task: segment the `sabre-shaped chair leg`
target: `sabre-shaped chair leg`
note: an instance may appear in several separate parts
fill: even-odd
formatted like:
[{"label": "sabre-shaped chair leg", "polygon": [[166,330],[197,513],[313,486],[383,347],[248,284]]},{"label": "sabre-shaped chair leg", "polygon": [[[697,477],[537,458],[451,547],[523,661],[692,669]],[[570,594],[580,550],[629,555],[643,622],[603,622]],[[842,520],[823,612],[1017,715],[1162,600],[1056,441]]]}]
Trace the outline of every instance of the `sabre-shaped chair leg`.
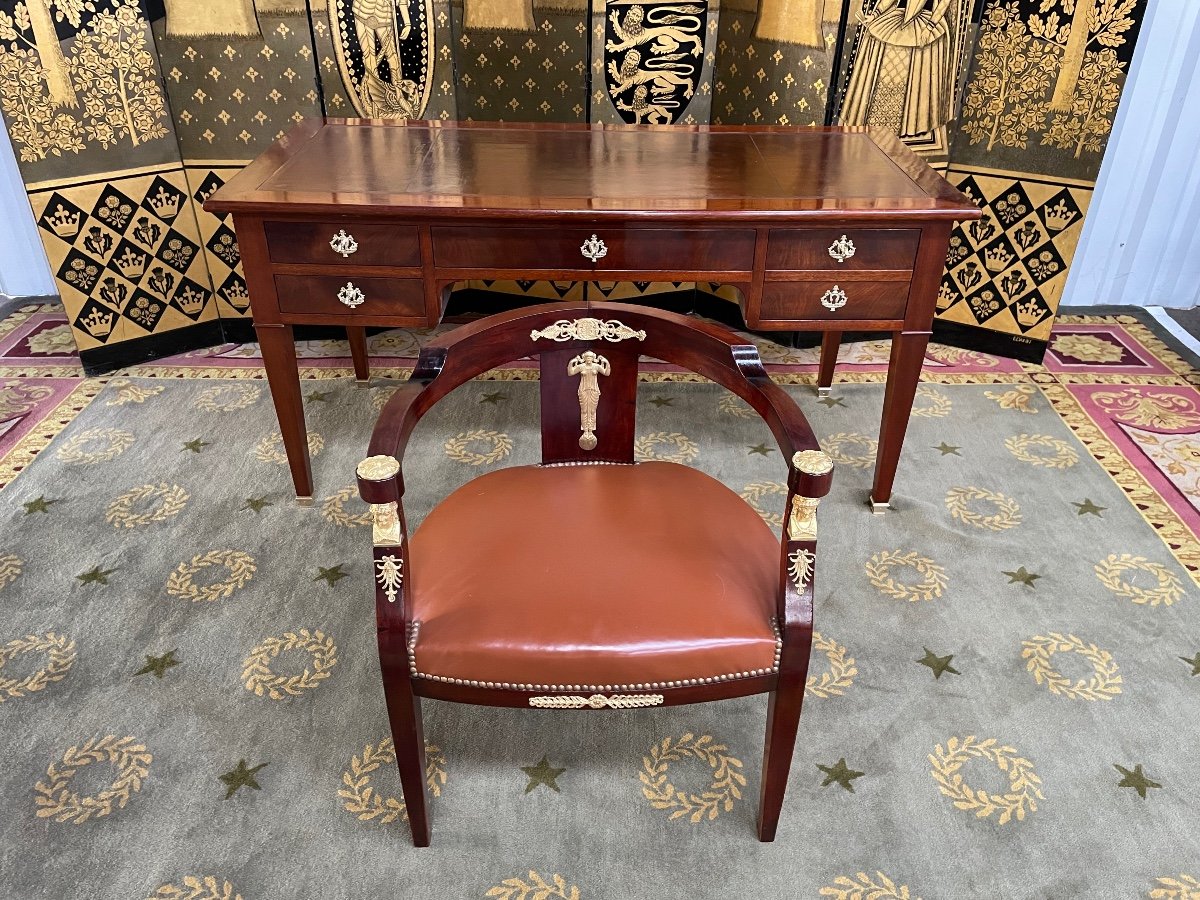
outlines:
[{"label": "sabre-shaped chair leg", "polygon": [[759,841],[774,842],[787,784],[802,705],[805,678],[782,677],[776,690],[770,693],[769,698],[761,784],[758,829]]},{"label": "sabre-shaped chair leg", "polygon": [[429,846],[431,837],[425,772],[426,764],[420,700],[412,691],[407,672],[384,671],[383,676],[386,699],[400,777],[414,845],[420,847]]}]

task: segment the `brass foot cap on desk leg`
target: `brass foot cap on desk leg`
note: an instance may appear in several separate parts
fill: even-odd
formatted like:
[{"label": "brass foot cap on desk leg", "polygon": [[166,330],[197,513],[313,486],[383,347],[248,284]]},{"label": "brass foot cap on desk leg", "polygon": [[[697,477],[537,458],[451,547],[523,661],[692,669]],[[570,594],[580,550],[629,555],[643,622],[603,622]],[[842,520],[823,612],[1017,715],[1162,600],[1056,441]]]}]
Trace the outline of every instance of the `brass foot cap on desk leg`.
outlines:
[{"label": "brass foot cap on desk leg", "polygon": [[832,391],[832,387],[828,386],[817,386],[817,393],[819,398],[824,398],[830,396]]},{"label": "brass foot cap on desk leg", "polygon": [[310,507],[313,505],[314,501],[312,496],[303,496],[297,495],[296,500],[297,507]]},{"label": "brass foot cap on desk leg", "polygon": [[869,496],[868,499],[868,504],[871,509],[871,512],[875,515],[883,515],[887,510],[891,509],[890,502],[876,502],[873,497]]},{"label": "brass foot cap on desk leg", "polygon": [[369,377],[364,379],[356,378],[355,381],[356,385],[365,386],[369,385],[371,379]]}]

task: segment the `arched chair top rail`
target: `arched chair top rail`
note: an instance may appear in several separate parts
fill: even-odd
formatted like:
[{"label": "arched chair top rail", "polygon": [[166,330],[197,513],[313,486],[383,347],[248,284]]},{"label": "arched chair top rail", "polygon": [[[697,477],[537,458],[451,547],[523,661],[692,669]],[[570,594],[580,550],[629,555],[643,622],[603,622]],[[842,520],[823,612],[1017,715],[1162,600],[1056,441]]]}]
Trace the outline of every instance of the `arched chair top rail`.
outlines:
[{"label": "arched chair top rail", "polygon": [[[410,380],[399,388],[383,409],[370,442],[369,454],[402,457],[404,446],[415,424],[432,406],[460,385],[500,365],[540,354],[548,350],[593,347],[610,343],[602,337],[592,341],[532,337],[560,322],[589,318],[606,322],[613,320],[646,337],[627,337],[620,342],[636,346],[637,353],[679,366],[714,381],[746,401],[770,426],[787,460],[797,451],[820,449],[810,427],[788,396],[767,375],[756,347],[726,328],[667,311],[620,303],[553,303],[513,310],[477,320],[436,338],[422,349]],[[380,497],[368,502],[388,502],[404,491],[399,482],[396,492],[366,488],[363,494]],[[827,476],[802,476],[798,476],[820,497]]]}]

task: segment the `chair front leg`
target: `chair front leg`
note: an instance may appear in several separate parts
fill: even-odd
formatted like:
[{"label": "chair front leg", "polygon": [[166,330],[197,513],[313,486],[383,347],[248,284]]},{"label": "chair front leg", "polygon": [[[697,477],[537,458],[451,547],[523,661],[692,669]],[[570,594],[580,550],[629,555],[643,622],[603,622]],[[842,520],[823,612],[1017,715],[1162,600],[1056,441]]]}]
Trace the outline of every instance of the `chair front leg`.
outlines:
[{"label": "chair front leg", "polygon": [[380,653],[384,690],[403,794],[414,845],[418,847],[430,846],[431,833],[426,775],[426,763],[420,699],[413,691],[410,674],[407,667],[407,649],[394,647],[393,642],[403,643],[403,635],[382,631],[379,635]]}]

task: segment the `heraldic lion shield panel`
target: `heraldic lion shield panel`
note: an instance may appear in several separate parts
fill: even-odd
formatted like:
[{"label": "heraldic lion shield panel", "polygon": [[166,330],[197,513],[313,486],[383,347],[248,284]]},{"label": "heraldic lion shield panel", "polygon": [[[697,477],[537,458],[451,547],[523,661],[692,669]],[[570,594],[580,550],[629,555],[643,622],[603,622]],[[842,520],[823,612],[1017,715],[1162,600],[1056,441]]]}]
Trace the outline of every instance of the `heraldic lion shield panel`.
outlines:
[{"label": "heraldic lion shield panel", "polygon": [[698,89],[704,61],[704,42],[706,33],[707,3],[653,2],[609,2],[605,30],[605,71],[608,96],[624,122],[631,124],[672,124],[680,118]]}]

